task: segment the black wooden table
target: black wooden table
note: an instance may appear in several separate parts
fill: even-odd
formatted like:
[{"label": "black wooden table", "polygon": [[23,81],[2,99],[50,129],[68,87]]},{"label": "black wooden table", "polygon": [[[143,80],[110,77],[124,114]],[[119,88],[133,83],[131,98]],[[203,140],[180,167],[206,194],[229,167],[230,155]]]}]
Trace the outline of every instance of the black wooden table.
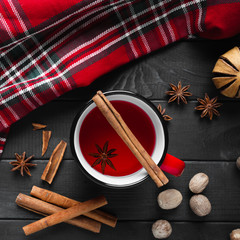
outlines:
[{"label": "black wooden table", "polygon": [[[240,154],[240,100],[230,99],[219,96],[220,101],[224,103],[220,110],[221,116],[211,121],[204,119],[200,119],[200,113],[193,110],[197,103],[196,98],[203,97],[206,91],[211,98],[219,94],[211,80],[211,72],[218,57],[239,43],[239,38],[219,41],[208,41],[204,40],[179,42],[140,59],[109,74],[95,81],[91,86],[75,90],[40,108],[12,126],[0,164],[0,239],[14,240],[29,239],[61,240],[70,239],[153,239],[151,228],[154,221],[160,219],[165,219],[171,222],[173,229],[173,233],[169,239],[181,240],[192,239],[228,239],[230,231],[240,226],[240,174],[235,165],[235,160]],[[168,175],[170,183],[159,190],[152,181],[148,180],[137,187],[125,190],[115,190],[102,187],[92,182],[83,175],[72,156],[69,144],[62,163],[52,185],[42,182],[40,178],[52,151],[62,138],[69,143],[70,128],[74,117],[84,103],[90,99],[100,87],[102,91],[120,89],[129,90],[140,94],[151,100],[156,105],[161,104],[167,108],[167,113],[174,118],[168,123],[169,137],[169,153],[182,159],[186,162],[186,168],[180,179]],[[15,199],[19,192],[29,194],[33,185],[49,189],[74,199],[83,201],[101,194],[105,195],[110,204],[103,208],[108,212],[115,214],[119,220],[115,229],[103,225],[99,235],[87,231],[67,224],[60,224],[37,233],[26,238],[22,230],[23,226],[40,218],[40,216],[19,207],[15,204]],[[192,194],[188,189],[189,180],[196,172],[204,172],[210,177],[210,182],[204,193],[212,203],[212,210],[211,214],[203,218],[198,217],[191,212],[188,202]],[[193,94],[187,105],[167,104],[168,99],[165,94],[170,82],[176,84],[180,79],[184,85],[191,84],[190,90]],[[32,177],[23,177],[17,172],[10,172],[11,166],[9,162],[13,160],[15,151],[21,154],[24,150],[29,155],[35,154],[33,162],[39,165],[31,169]],[[183,202],[177,209],[166,211],[159,208],[156,200],[159,192],[168,188],[175,188],[182,192]],[[48,150],[43,159],[41,155],[41,131],[32,131],[31,122],[46,123],[52,131],[52,136]]]}]

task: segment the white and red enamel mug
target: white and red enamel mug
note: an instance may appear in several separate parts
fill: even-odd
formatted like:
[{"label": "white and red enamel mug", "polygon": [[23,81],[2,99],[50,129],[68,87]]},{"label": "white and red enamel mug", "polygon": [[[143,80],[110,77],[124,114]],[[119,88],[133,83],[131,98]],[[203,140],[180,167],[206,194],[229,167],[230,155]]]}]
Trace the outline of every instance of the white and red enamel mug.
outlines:
[{"label": "white and red enamel mug", "polygon": [[[81,110],[76,116],[72,125],[70,137],[70,141],[72,153],[78,164],[85,175],[95,182],[104,186],[116,188],[124,188],[137,185],[145,180],[149,177],[145,169],[138,165],[136,158],[129,151],[121,139],[118,135],[114,136],[115,132],[107,121],[101,114],[93,100],[90,100]],[[164,171],[175,176],[180,176],[184,170],[185,164],[183,161],[167,153],[168,141],[168,134],[166,124],[158,110],[149,100],[137,94],[127,91],[117,90],[103,93],[119,112],[129,127],[133,132],[145,148],[144,143],[150,150],[151,156],[155,163]],[[111,165],[102,163],[98,160],[99,164],[93,167],[93,163],[98,159],[89,155],[94,152],[100,154],[96,147],[96,143],[102,150],[105,143],[108,147],[107,151],[113,149],[117,149],[110,154]],[[150,147],[150,141],[152,145]],[[102,172],[104,169],[104,175]]]}]

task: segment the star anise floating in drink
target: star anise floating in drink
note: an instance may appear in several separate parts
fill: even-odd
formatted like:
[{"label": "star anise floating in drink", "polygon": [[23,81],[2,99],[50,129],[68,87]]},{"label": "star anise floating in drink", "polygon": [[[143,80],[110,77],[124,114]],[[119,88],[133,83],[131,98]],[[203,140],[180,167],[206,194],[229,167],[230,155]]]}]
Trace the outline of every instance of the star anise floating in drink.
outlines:
[{"label": "star anise floating in drink", "polygon": [[15,167],[10,170],[13,171],[20,170],[21,175],[24,176],[24,172],[28,174],[30,177],[31,175],[31,174],[29,170],[29,167],[35,166],[38,164],[33,164],[28,162],[32,159],[33,155],[29,157],[26,159],[25,160],[26,155],[26,151],[25,153],[24,151],[22,155],[20,155],[17,153],[15,153],[15,158],[16,156],[17,161],[13,161],[9,163]]},{"label": "star anise floating in drink", "polygon": [[166,109],[165,108],[163,109],[160,103],[157,108],[165,121],[169,121],[172,120],[172,116],[171,118],[170,116],[165,114]]},{"label": "star anise floating in drink", "polygon": [[176,85],[169,83],[171,84],[169,84],[172,89],[172,90],[166,92],[166,94],[171,96],[168,102],[169,103],[174,101],[177,100],[178,105],[180,102],[181,101],[185,103],[186,105],[187,103],[186,97],[191,96],[192,96],[192,93],[186,91],[189,89],[190,85],[189,85],[182,87],[181,82],[182,81],[179,81],[177,86],[174,86]]},{"label": "star anise floating in drink", "polygon": [[112,158],[118,155],[116,154],[111,154],[116,151],[116,149],[112,149],[108,150],[108,140],[104,145],[102,149],[101,148],[98,144],[95,144],[95,145],[97,149],[98,153],[89,153],[89,155],[94,157],[97,158],[95,162],[92,165],[92,167],[94,167],[99,164],[101,163],[102,174],[103,173],[104,175],[105,168],[107,163],[112,169],[116,170],[113,164],[109,158]]},{"label": "star anise floating in drink", "polygon": [[199,99],[197,99],[200,104],[199,106],[195,107],[196,110],[200,110],[202,111],[201,118],[208,116],[210,120],[212,120],[214,113],[216,116],[220,116],[219,112],[215,109],[222,105],[222,103],[218,103],[217,101],[217,97],[210,99],[207,93],[205,93],[205,98],[203,99],[197,98]]}]

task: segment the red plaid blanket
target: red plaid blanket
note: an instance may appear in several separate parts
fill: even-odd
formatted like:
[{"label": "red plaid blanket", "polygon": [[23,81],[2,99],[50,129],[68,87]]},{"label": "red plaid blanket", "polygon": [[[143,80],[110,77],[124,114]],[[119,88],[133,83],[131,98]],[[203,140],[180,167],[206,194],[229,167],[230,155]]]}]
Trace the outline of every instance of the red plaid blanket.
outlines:
[{"label": "red plaid blanket", "polygon": [[2,153],[8,130],[12,123],[17,121],[36,108],[75,88],[88,85],[98,77],[124,64],[180,39],[196,34],[213,39],[230,37],[240,32],[240,3],[236,0],[73,0],[69,1],[63,0],[0,0],[0,154]]}]

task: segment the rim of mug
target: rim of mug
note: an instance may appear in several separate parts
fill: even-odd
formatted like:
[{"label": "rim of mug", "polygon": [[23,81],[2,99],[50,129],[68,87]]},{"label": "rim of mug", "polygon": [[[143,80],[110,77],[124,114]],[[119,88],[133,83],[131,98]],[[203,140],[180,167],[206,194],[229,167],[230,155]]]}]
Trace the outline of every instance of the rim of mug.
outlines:
[{"label": "rim of mug", "polygon": [[[124,188],[124,189],[139,185],[145,181],[149,178],[148,174],[142,178],[138,181],[128,185],[116,185],[107,183],[98,179],[97,179],[88,172],[83,166],[78,156],[75,148],[74,137],[77,125],[79,120],[82,115],[89,107],[91,105],[95,102],[91,99],[84,105],[76,115],[74,119],[71,127],[70,136],[70,143],[71,151],[80,168],[84,174],[86,176],[92,180],[94,182],[102,186],[110,188],[119,189]],[[157,164],[159,166],[160,166],[166,155],[168,146],[168,133],[167,129],[166,124],[162,116],[156,107],[151,101],[140,95],[139,94],[128,91],[122,90],[111,90],[113,91],[109,91],[102,93],[106,96],[117,95],[128,95],[137,98],[142,101],[150,107],[155,113],[159,119],[163,128],[165,143],[162,155]],[[152,121],[151,117],[149,116],[151,120]],[[143,111],[145,110],[141,108]],[[155,127],[154,128],[156,131]],[[113,177],[115,176],[110,176]]]}]

